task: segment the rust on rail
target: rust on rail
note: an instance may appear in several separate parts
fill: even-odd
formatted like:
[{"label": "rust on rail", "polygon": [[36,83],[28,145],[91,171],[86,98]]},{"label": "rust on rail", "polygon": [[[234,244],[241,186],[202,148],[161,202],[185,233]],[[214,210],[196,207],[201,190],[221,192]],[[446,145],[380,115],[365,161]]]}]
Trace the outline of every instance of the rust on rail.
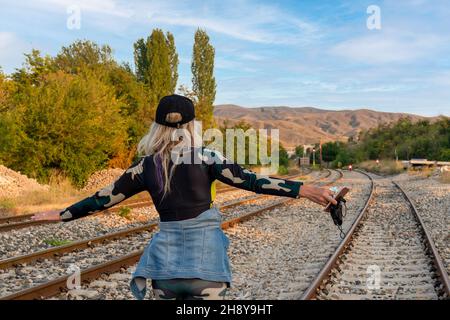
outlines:
[{"label": "rust on rail", "polygon": [[374,183],[372,177],[365,173],[364,172],[355,170],[365,175],[370,179],[371,183],[371,189],[370,194],[363,208],[360,212],[357,218],[354,222],[344,238],[334,253],[329,259],[317,276],[308,288],[299,299],[304,300],[310,300],[316,298],[317,292],[323,281],[325,281],[329,276],[332,269],[337,265],[338,259],[342,252],[346,249],[352,238],[354,233],[360,222],[366,213],[367,209],[372,198],[374,193]]},{"label": "rust on rail", "polygon": [[[67,286],[67,280],[69,276],[63,276],[43,284],[31,287],[6,296],[0,297],[0,300],[19,300],[44,299],[58,294],[66,290]],[[116,272],[122,268],[135,264],[139,259],[144,250],[138,250],[128,255],[103,263],[94,266],[81,271],[81,281],[83,282],[95,279],[104,274]],[[295,199],[288,198],[277,202],[236,218],[225,221],[220,225],[224,229],[229,229],[235,225],[248,220],[264,212],[284,204]],[[110,234],[55,248],[45,250],[48,257],[54,256],[57,251],[61,249],[71,251],[75,246],[85,247],[95,242],[99,243],[113,236]],[[134,228],[135,230],[142,229],[141,231],[148,229],[152,230],[157,227],[157,223],[153,224]],[[5,266],[12,266],[21,262],[13,262],[14,258],[2,261]],[[121,235],[130,234],[130,228],[113,234],[117,237]],[[31,254],[26,257],[21,257],[30,261],[36,260],[36,257]],[[339,177],[330,181],[326,185],[333,183],[343,177],[341,171]],[[332,175],[329,169],[329,174],[325,177],[316,180],[321,180]],[[42,251],[35,253],[37,254],[42,253]]]},{"label": "rust on rail", "polygon": [[[331,274],[331,271],[337,266],[340,256],[346,249],[352,240],[355,232],[366,213],[369,205],[373,197],[374,191],[374,182],[371,176],[362,171],[354,170],[366,175],[371,181],[371,191],[364,207],[361,211],[343,240],[333,254],[322,268],[318,275],[308,288],[299,299],[306,300],[315,299],[324,282],[328,280]],[[431,254],[438,275],[443,286],[443,290],[448,298],[450,295],[450,284],[448,275],[445,267],[431,237],[424,224],[413,203],[404,190],[395,182],[392,183],[400,190],[412,209],[416,218],[420,225],[426,241],[427,248]]]},{"label": "rust on rail", "polygon": [[137,227],[131,228],[97,237],[78,241],[68,244],[34,252],[29,254],[2,260],[0,262],[0,269],[4,269],[12,267],[19,264],[28,263],[35,261],[38,259],[53,258],[63,253],[70,252],[79,249],[83,249],[89,247],[93,245],[118,238],[122,238],[132,234],[141,232],[146,231],[152,231],[158,227],[158,223],[153,223]]},{"label": "rust on rail", "polygon": [[446,296],[450,298],[450,282],[448,274],[433,240],[417,210],[417,209],[406,192],[393,180],[394,185],[400,190],[410,206],[413,212],[421,227],[422,231],[425,236],[426,243],[428,248],[430,252],[440,280],[443,285]]},{"label": "rust on rail", "polygon": [[[1,298],[0,300],[25,300],[42,299],[56,295],[67,289],[67,281],[70,275],[67,276],[63,276],[43,284],[32,287]],[[98,278],[100,275],[114,272],[137,262],[142,254],[142,249],[125,256],[112,260],[108,262],[96,265],[82,271],[80,276],[82,282],[92,280]]]}]

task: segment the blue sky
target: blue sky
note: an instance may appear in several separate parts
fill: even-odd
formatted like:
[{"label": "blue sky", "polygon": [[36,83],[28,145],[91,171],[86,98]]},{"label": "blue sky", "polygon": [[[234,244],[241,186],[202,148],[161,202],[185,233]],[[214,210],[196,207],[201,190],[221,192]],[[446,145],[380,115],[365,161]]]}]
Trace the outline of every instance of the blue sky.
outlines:
[{"label": "blue sky", "polygon": [[[174,33],[180,60],[178,84],[191,85],[190,63],[194,32],[199,27],[206,29],[216,50],[217,104],[230,103],[248,106],[286,105],[291,106],[313,106],[328,109],[345,109],[368,108],[381,111],[407,112],[431,116],[441,114],[450,115],[450,5],[447,0],[323,1],[303,1],[299,0],[271,1],[240,0],[182,1],[155,0],[141,1],[109,0],[52,0],[10,1],[0,0],[0,67],[8,74],[23,63],[23,53],[36,48],[47,54],[55,55],[63,45],[67,45],[77,39],[87,39],[112,46],[117,61],[133,62],[133,42],[140,37],[147,37],[153,28],[158,27]],[[366,11],[369,5],[378,5],[381,11],[381,30],[369,30],[365,24],[369,15]],[[66,23],[69,16],[66,9],[77,4],[81,11],[81,29],[68,29]]]}]

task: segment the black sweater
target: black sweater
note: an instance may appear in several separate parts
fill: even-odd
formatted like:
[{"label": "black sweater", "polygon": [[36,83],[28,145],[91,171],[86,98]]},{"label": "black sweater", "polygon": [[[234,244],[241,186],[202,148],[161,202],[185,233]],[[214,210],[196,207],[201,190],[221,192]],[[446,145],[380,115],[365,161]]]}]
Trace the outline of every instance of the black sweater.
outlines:
[{"label": "black sweater", "polygon": [[112,184],[100,190],[93,195],[78,202],[63,210],[60,214],[63,221],[70,221],[109,208],[134,195],[143,191],[149,191],[161,221],[169,221],[189,219],[195,217],[212,206],[215,195],[215,179],[232,186],[257,193],[297,198],[302,183],[298,181],[292,181],[266,176],[259,175],[225,159],[220,153],[203,148],[193,148],[191,152],[191,164],[177,164],[171,182],[171,190],[164,198],[160,182],[158,185],[158,174],[152,155],[143,157],[134,163]]}]

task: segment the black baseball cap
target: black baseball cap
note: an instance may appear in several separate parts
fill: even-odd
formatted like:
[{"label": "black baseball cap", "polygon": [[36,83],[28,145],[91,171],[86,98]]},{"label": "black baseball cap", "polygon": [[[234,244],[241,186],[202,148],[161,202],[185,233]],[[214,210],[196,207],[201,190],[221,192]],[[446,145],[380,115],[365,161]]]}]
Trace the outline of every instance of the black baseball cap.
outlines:
[{"label": "black baseball cap", "polygon": [[[166,96],[161,99],[158,105],[156,112],[155,122],[162,125],[172,127],[178,127],[183,124],[187,123],[191,121],[195,118],[195,114],[194,105],[192,101],[188,98],[180,95],[173,94],[173,95]],[[170,113],[177,113],[181,114],[182,119],[178,122],[174,123],[170,123],[166,121],[166,116]]]}]

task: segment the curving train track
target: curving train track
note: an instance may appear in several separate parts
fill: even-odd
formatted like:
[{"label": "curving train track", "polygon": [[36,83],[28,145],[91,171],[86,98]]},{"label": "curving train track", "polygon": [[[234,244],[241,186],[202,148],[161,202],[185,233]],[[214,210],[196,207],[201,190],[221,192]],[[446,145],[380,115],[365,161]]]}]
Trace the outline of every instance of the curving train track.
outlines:
[{"label": "curving train track", "polygon": [[450,284],[448,275],[431,237],[415,207],[407,195],[399,185],[387,179],[380,178],[374,179],[371,175],[364,173],[370,178],[372,186],[368,200],[342,242],[323,267],[315,279],[301,297],[301,299],[447,299],[450,295]]}]

